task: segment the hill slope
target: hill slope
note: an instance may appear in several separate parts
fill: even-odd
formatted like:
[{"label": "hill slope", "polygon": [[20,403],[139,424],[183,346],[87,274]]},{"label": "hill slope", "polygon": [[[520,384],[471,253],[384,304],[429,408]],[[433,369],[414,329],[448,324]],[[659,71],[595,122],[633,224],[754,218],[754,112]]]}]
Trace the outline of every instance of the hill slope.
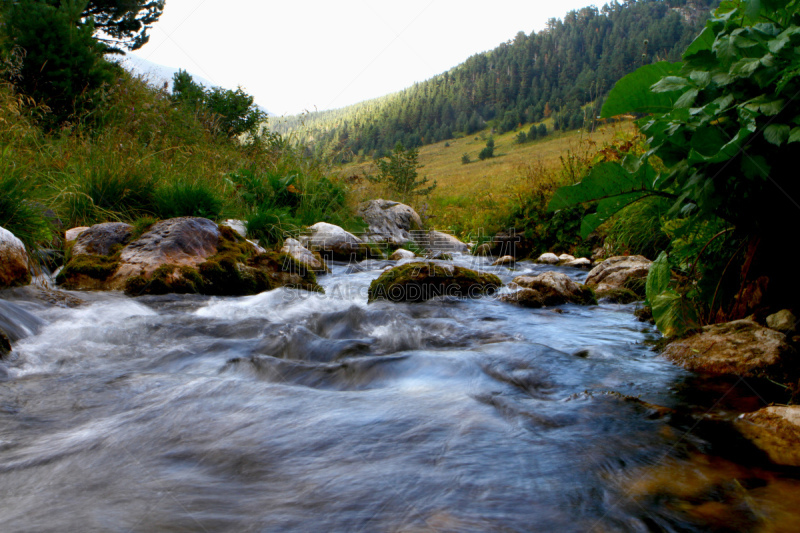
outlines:
[{"label": "hill slope", "polygon": [[341,109],[288,118],[271,124],[275,131],[294,134],[318,153],[336,156],[341,162],[358,157],[381,157],[398,142],[414,147],[472,134],[488,126],[500,133],[512,130],[522,124],[551,118],[553,129],[573,129],[581,126],[596,114],[592,105],[623,76],[645,62],[675,60],[697,34],[716,0],[641,0],[571,11],[561,20],[551,19],[546,29],[527,35],[521,32],[492,51],[476,55],[449,71],[397,93]]}]

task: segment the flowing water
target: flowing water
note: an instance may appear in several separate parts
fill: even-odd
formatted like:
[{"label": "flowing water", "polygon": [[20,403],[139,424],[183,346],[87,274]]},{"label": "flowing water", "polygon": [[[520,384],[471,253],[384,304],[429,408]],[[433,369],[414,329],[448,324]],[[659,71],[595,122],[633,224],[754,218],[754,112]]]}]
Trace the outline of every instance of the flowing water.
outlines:
[{"label": "flowing water", "polygon": [[[132,299],[118,293],[75,293],[87,302],[73,309],[44,303],[28,289],[0,293],[0,324],[14,344],[11,357],[0,365],[0,525],[1,531],[416,531],[797,531],[800,488],[795,473],[769,465],[729,429],[737,409],[756,409],[761,399],[741,383],[702,380],[658,358],[644,342],[658,338],[652,327],[633,318],[634,305],[564,306],[553,309],[523,309],[489,297],[470,299],[443,298],[420,304],[366,303],[366,288],[389,262],[336,265],[332,274],[320,278],[326,295],[283,289],[248,297],[228,298],[173,295]],[[508,280],[543,267],[523,262],[514,270],[478,264]],[[580,281],[586,272],[564,270]]]}]

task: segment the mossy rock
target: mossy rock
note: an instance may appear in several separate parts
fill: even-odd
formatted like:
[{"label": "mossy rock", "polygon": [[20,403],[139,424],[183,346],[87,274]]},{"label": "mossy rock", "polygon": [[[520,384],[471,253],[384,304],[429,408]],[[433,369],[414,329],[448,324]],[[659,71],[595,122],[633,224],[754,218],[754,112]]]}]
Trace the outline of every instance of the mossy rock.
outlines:
[{"label": "mossy rock", "polygon": [[476,271],[454,265],[438,265],[431,262],[413,262],[398,266],[386,271],[370,284],[367,301],[371,302],[382,299],[397,302],[420,302],[439,296],[474,297],[493,293],[503,285],[501,281],[496,275]]},{"label": "mossy rock", "polygon": [[72,256],[56,277],[56,284],[67,290],[90,289],[100,289],[104,288],[105,283],[117,269],[120,261],[118,251],[122,248],[117,248],[114,254],[110,256],[83,254]]},{"label": "mossy rock", "polygon": [[623,304],[627,304],[642,300],[643,298],[633,291],[626,288],[618,288],[616,289],[610,289],[602,291],[598,291],[596,294],[597,298],[614,303]]}]

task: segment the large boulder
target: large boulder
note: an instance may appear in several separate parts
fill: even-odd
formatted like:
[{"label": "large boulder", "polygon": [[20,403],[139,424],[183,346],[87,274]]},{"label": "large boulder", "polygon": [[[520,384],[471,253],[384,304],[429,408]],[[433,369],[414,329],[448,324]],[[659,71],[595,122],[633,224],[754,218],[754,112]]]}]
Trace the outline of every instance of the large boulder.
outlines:
[{"label": "large boulder", "polygon": [[320,222],[308,227],[308,234],[300,236],[300,243],[312,252],[317,252],[326,257],[341,260],[359,259],[365,256],[365,246],[362,240],[338,226],[328,223]]},{"label": "large boulder", "polygon": [[220,227],[211,220],[198,217],[180,217],[161,221],[155,224],[145,233],[122,250],[119,267],[112,278],[111,285],[121,289],[128,278],[139,275],[149,276],[161,266],[167,265],[195,268],[217,253],[220,236]]},{"label": "large boulder", "polygon": [[0,226],[0,289],[29,284],[31,280],[31,275],[29,271],[29,258],[24,245],[18,238],[9,231]]},{"label": "large boulder", "polygon": [[617,256],[607,259],[592,269],[587,276],[585,283],[596,291],[601,292],[613,289],[626,288],[636,291],[632,285],[637,280],[646,280],[652,262],[639,254],[634,256]]},{"label": "large boulder", "polygon": [[302,246],[300,242],[291,238],[287,238],[280,252],[290,256],[296,261],[312,271],[319,272],[326,272],[327,268],[319,253],[314,253]]},{"label": "large boulder", "polygon": [[787,344],[785,335],[777,331],[763,327],[751,320],[747,319],[707,326],[700,332],[685,338],[671,342],[662,353],[664,357],[692,371],[720,374],[730,374],[746,377],[762,377],[779,381],[787,381],[797,373],[798,361],[793,349]]},{"label": "large boulder", "polygon": [[547,272],[534,276],[517,276],[508,287],[519,290],[503,295],[500,299],[507,302],[529,307],[535,308],[573,303],[584,305],[595,304],[596,300],[592,290],[585,286],[577,283],[565,274],[557,272]]},{"label": "large boulder", "polygon": [[736,428],[766,454],[776,464],[795,466],[800,466],[800,406],[769,406],[758,411],[741,416],[735,423]]},{"label": "large boulder", "polygon": [[429,262],[410,262],[389,269],[371,283],[368,293],[369,302],[383,299],[396,302],[418,302],[441,296],[474,297],[492,293],[502,286],[501,280],[495,275],[477,271],[454,265]]},{"label": "large boulder", "polygon": [[178,293],[196,293],[218,295],[241,295],[254,294],[282,286],[321,291],[313,272],[287,254],[260,253],[232,228],[216,224],[208,219],[193,217],[183,217],[158,222],[137,239],[120,250],[109,249],[110,255],[82,254],[74,256],[57,277],[57,283],[68,289],[99,290],[122,290],[131,295]]},{"label": "large boulder", "polygon": [[413,240],[411,232],[418,232],[422,230],[423,224],[419,214],[410,206],[397,202],[380,199],[376,199],[359,205],[358,213],[369,226],[364,235],[364,240],[376,243],[386,243],[397,246],[402,246],[408,242]]},{"label": "large boulder", "polygon": [[118,222],[108,222],[94,225],[79,233],[72,248],[71,256],[84,255],[97,255],[104,256],[111,255],[115,251],[115,247],[120,248],[129,241],[132,233],[133,227],[129,224]]}]

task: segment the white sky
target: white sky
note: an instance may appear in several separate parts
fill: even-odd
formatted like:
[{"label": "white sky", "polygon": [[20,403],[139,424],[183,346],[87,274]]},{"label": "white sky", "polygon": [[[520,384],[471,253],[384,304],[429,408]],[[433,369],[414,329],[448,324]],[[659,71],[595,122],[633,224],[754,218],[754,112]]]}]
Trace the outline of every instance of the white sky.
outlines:
[{"label": "white sky", "polygon": [[568,10],[605,3],[588,0],[485,0],[477,2],[458,0],[345,0],[275,1],[253,0],[167,0],[163,16],[150,31],[150,42],[133,54],[164,66],[184,69],[228,89],[240,85],[263,107],[278,115],[337,108],[397,91],[450,69],[476,53],[491,49],[522,31],[527,34],[543,29],[548,18],[562,18]]}]

